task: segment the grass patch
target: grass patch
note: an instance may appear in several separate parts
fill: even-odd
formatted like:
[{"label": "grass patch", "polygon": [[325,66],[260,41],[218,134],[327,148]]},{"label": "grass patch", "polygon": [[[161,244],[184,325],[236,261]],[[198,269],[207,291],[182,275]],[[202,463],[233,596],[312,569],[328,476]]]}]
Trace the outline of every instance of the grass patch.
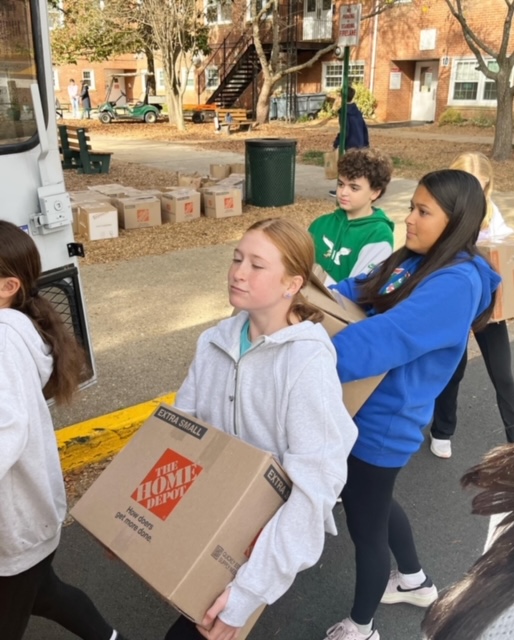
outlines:
[{"label": "grass patch", "polygon": [[404,158],[397,156],[393,156],[391,157],[394,168],[416,168],[418,165],[410,159]]},{"label": "grass patch", "polygon": [[302,154],[301,159],[302,163],[307,164],[319,166],[324,167],[324,151],[317,151],[311,150],[313,151],[308,151]]}]

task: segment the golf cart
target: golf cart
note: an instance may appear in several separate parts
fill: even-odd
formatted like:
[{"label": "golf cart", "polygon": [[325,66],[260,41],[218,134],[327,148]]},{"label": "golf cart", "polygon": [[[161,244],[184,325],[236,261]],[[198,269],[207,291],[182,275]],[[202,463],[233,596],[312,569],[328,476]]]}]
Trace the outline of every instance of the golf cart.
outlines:
[{"label": "golf cart", "polygon": [[[150,87],[146,72],[132,72],[128,73],[118,73],[110,75],[110,80],[106,95],[105,102],[98,107],[98,117],[101,122],[105,124],[110,124],[113,120],[128,121],[138,121],[148,123],[155,123],[160,115],[163,107],[159,104],[150,104],[149,99],[149,91]],[[122,100],[127,98],[126,93],[120,88],[118,78],[132,77],[145,76],[145,90],[143,99],[133,104],[117,104]],[[119,94],[115,100],[112,99],[115,93]]]}]

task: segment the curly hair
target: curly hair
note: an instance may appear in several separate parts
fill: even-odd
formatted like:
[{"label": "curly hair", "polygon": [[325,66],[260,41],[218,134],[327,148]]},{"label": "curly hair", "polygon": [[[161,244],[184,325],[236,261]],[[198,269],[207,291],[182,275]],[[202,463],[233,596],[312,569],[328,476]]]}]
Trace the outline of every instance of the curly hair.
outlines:
[{"label": "curly hair", "polygon": [[392,176],[393,166],[391,159],[385,154],[377,150],[366,148],[359,149],[355,148],[349,150],[338,160],[338,175],[351,180],[363,177],[367,179],[372,190],[380,190],[379,198],[384,194]]}]

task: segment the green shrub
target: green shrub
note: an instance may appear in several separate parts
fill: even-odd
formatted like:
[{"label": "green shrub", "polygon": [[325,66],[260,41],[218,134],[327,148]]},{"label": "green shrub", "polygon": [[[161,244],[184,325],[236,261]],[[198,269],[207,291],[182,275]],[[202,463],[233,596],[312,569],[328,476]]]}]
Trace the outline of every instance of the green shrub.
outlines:
[{"label": "green shrub", "polygon": [[479,127],[486,128],[493,128],[495,125],[495,119],[485,115],[481,115],[469,121],[469,124]]},{"label": "green shrub", "polygon": [[439,118],[438,123],[439,126],[449,125],[453,124],[456,125],[460,125],[464,123],[465,119],[459,111],[451,107],[443,112]]},{"label": "green shrub", "polygon": [[357,83],[351,86],[356,90],[354,101],[365,118],[372,118],[375,114],[375,110],[378,103],[377,100],[370,90],[361,83]]}]

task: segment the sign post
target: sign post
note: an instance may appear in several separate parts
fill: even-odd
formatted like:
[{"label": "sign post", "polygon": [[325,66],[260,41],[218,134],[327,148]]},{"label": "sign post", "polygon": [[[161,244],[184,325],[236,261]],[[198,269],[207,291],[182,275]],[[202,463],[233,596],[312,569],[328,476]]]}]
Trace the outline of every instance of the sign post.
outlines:
[{"label": "sign post", "polygon": [[335,52],[337,59],[343,59],[343,82],[341,90],[341,107],[339,111],[339,124],[340,128],[339,145],[339,156],[343,155],[346,149],[347,100],[348,90],[349,61],[350,47],[358,45],[360,33],[360,24],[362,8],[361,4],[343,5],[340,9],[337,46]]}]

